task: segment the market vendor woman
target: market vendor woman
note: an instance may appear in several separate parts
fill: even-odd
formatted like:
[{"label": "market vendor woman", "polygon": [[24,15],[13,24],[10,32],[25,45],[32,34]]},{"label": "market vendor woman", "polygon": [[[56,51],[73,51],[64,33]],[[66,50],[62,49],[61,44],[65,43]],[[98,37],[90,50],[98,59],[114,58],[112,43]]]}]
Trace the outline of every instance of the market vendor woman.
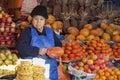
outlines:
[{"label": "market vendor woman", "polygon": [[42,58],[46,60],[46,64],[50,64],[50,77],[49,75],[50,80],[58,80],[57,64],[56,57],[52,57],[52,58],[50,57],[46,54],[47,48],[58,46],[60,46],[61,48],[62,45],[60,41],[56,36],[53,30],[50,28],[46,26],[45,25],[46,20],[48,17],[47,11],[46,7],[45,7],[41,5],[37,6],[32,10],[32,11],[30,15],[32,16],[32,24],[27,27],[22,31],[17,43],[17,46],[16,46],[19,53],[19,56],[24,59],[31,59],[35,57]]}]

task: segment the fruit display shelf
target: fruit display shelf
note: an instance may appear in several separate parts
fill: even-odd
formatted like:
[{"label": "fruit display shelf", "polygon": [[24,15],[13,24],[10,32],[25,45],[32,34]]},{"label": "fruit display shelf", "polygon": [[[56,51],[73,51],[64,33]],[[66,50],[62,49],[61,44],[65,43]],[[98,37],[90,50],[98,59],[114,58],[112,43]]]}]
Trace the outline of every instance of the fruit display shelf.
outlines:
[{"label": "fruit display shelf", "polygon": [[15,48],[15,45],[0,45],[0,49],[9,48]]},{"label": "fruit display shelf", "polygon": [[[68,73],[74,76],[73,77],[73,78],[77,78],[78,80],[82,79],[83,80],[92,80],[92,77],[93,79],[96,75],[97,74],[88,73],[81,70],[79,70],[79,71],[74,68],[70,65],[68,67]],[[71,79],[74,80],[76,79]]]},{"label": "fruit display shelf", "polygon": [[[78,62],[79,62],[83,59],[79,59],[75,60],[62,60],[61,62],[64,64],[68,64]],[[60,62],[60,60],[56,60],[59,62]]]},{"label": "fruit display shelf", "polygon": [[9,75],[2,75],[0,76],[0,80],[15,80],[16,74],[13,74]]},{"label": "fruit display shelf", "polygon": [[111,66],[109,67],[113,67],[113,66],[118,68],[120,71],[120,58],[115,58],[110,61],[111,62]]}]

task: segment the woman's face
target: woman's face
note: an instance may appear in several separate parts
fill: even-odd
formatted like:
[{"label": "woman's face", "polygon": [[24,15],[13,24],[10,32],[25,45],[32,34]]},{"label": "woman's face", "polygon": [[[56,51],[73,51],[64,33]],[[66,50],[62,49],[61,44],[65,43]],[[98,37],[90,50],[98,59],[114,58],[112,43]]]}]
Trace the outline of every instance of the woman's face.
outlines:
[{"label": "woman's face", "polygon": [[39,31],[42,32],[43,30],[43,26],[45,25],[45,21],[46,19],[42,16],[36,15],[38,16],[34,16],[32,20],[32,23],[35,28]]}]

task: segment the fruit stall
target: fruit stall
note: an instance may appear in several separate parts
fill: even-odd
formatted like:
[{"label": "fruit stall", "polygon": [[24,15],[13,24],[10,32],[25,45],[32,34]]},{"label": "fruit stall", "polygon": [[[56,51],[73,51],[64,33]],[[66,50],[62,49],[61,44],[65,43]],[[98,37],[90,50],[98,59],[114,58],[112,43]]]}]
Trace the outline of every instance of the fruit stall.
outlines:
[{"label": "fruit stall", "polygon": [[[49,50],[49,48],[47,54],[50,55],[54,52],[55,53],[59,53],[60,58],[57,58],[58,66],[58,80],[120,80],[120,9],[119,11],[120,5],[120,0],[37,0],[38,4],[39,5],[43,5],[47,7],[48,17],[48,18],[45,25],[53,29],[56,34],[56,35],[60,40],[62,43],[62,48],[56,48]],[[30,80],[48,80],[50,79],[46,79],[46,74],[48,75],[49,74],[45,72],[45,69],[47,69],[47,65],[46,65],[44,60],[36,58],[32,59],[33,60],[27,59],[22,59],[20,58],[16,49],[16,44],[17,40],[19,37],[21,32],[27,25],[31,24],[32,16],[31,18],[30,13],[26,13],[21,11],[22,4],[22,0],[18,0],[18,5],[13,5],[15,1],[11,0],[6,5],[7,0],[4,1],[2,0],[0,2],[0,80],[4,79],[25,80],[29,79]]]}]

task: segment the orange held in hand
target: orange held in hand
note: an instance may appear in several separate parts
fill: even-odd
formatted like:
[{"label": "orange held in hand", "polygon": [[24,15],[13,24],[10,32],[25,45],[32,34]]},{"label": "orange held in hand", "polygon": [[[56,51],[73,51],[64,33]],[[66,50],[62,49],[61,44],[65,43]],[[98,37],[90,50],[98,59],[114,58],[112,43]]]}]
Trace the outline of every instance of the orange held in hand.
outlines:
[{"label": "orange held in hand", "polygon": [[50,47],[52,48],[48,48],[47,51],[47,55],[50,56],[54,55],[55,57],[59,57],[63,55],[64,53],[64,49],[61,47]]}]

